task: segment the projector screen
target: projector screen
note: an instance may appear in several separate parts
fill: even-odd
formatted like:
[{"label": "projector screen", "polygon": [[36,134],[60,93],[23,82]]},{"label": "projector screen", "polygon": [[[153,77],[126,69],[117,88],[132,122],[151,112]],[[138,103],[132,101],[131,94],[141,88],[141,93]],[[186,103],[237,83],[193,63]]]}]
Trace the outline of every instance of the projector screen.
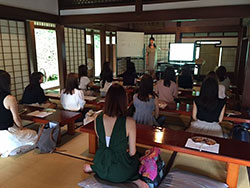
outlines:
[{"label": "projector screen", "polygon": [[195,44],[193,43],[170,43],[169,58],[169,62],[194,62],[195,58]]},{"label": "projector screen", "polygon": [[138,32],[117,32],[117,57],[143,57],[144,41],[144,33]]}]

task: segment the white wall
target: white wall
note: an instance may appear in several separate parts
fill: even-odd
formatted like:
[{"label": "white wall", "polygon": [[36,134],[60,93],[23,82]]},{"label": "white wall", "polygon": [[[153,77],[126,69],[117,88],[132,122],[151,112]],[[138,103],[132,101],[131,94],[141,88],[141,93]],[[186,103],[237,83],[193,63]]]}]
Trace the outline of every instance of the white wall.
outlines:
[{"label": "white wall", "polygon": [[41,12],[48,13],[56,15],[58,15],[58,0],[0,0],[0,4],[14,7],[27,9]]}]

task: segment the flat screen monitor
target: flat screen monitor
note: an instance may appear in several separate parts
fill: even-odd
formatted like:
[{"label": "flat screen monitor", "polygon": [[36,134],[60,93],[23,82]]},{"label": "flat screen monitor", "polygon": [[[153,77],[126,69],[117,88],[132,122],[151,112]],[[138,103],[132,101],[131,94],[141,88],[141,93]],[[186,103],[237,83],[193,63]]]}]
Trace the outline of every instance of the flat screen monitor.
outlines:
[{"label": "flat screen monitor", "polygon": [[195,43],[170,43],[169,46],[169,63],[174,62],[188,62],[190,63],[195,61]]}]

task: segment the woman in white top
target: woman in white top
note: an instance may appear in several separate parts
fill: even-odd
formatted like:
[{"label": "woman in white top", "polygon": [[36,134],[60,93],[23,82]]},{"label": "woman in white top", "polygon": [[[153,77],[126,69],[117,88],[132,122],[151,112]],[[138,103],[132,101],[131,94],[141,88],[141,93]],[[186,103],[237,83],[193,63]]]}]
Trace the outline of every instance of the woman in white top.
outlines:
[{"label": "woman in white top", "polygon": [[79,82],[78,81],[78,75],[74,73],[71,73],[67,75],[66,88],[62,90],[61,95],[61,103],[64,109],[72,111],[82,111],[84,107],[85,104],[84,95],[83,91],[78,89]]},{"label": "woman in white top", "polygon": [[87,66],[85,65],[80,65],[78,69],[79,79],[79,89],[83,90],[87,90],[88,88],[89,85],[91,87],[92,84],[89,78],[88,77],[88,73]]}]

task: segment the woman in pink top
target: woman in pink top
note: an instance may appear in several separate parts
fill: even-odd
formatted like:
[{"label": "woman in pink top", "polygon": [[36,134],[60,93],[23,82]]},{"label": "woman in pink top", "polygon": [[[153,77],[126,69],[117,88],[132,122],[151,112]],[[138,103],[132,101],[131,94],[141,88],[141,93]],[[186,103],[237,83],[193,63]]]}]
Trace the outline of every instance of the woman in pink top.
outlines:
[{"label": "woman in pink top", "polygon": [[167,103],[173,103],[175,98],[179,97],[178,96],[178,87],[176,83],[175,82],[176,78],[175,77],[175,73],[173,68],[172,67],[168,67],[165,69],[164,76],[164,80],[160,80],[157,82],[156,89],[156,93],[157,93],[159,97],[159,101],[163,101]]}]

